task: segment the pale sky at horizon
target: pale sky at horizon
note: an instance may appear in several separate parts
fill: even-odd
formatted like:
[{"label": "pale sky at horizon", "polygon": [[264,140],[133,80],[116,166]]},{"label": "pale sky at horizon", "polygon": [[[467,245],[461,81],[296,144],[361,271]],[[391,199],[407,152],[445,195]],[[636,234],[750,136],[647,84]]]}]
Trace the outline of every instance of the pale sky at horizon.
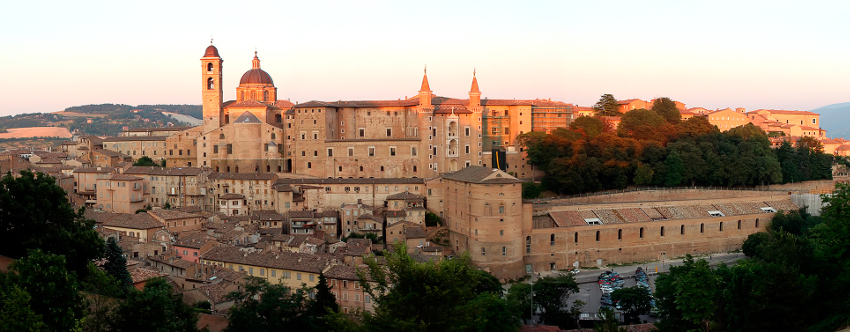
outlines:
[{"label": "pale sky at horizon", "polygon": [[617,99],[667,97],[707,109],[734,107],[806,110],[850,100],[850,19],[850,1],[785,2],[781,1],[540,1],[518,2],[496,1],[380,1],[300,2],[147,1],[142,4],[119,1],[52,1],[39,3],[19,1],[4,4],[0,30],[0,116],[22,113],[62,111],[66,107],[89,104],[201,104],[201,58],[211,35],[224,61],[224,100],[234,99],[239,77],[250,68],[255,46],[263,67],[273,78],[280,98],[293,101],[395,99],[413,96],[419,90],[423,66],[427,64],[431,89],[439,96],[466,98],[475,67],[483,97],[505,99],[549,98],[590,107],[603,93],[612,93]]}]

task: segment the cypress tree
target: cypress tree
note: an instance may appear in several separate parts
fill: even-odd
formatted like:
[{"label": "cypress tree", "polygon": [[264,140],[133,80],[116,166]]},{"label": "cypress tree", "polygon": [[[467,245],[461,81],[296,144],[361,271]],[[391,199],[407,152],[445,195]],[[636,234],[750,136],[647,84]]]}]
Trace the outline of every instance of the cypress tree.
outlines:
[{"label": "cypress tree", "polygon": [[132,279],[126,267],[126,259],[123,255],[123,250],[119,247],[115,238],[110,237],[107,242],[107,246],[105,254],[106,262],[103,267],[106,272],[124,285],[128,286],[132,285]]}]

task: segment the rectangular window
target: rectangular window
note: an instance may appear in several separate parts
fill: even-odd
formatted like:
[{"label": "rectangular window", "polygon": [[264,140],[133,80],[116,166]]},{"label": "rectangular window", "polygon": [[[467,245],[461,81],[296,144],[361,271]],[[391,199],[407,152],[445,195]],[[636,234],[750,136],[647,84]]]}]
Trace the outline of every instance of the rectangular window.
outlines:
[{"label": "rectangular window", "polygon": [[417,152],[416,147],[412,147],[411,150],[411,154],[412,156],[416,156],[417,154]]},{"label": "rectangular window", "polygon": [[328,157],[333,157],[333,150],[334,149],[330,148],[326,151],[328,151]]},{"label": "rectangular window", "polygon": [[386,135],[387,137],[391,137],[392,135],[392,130],[391,128],[387,128],[386,131]]},{"label": "rectangular window", "polygon": [[375,154],[375,148],[373,147],[369,147],[368,150],[368,156],[374,156]]},{"label": "rectangular window", "polygon": [[353,156],[354,152],[354,148],[348,148],[348,156],[351,157]]},{"label": "rectangular window", "polygon": [[396,148],[394,147],[390,147],[390,154],[391,156],[395,156],[396,154]]},{"label": "rectangular window", "polygon": [[296,280],[301,280],[301,273],[297,273],[296,276]]},{"label": "rectangular window", "polygon": [[232,154],[233,153],[232,148],[232,144],[227,144],[227,152],[228,154]]},{"label": "rectangular window", "polygon": [[467,145],[465,147],[465,153],[468,154],[470,153],[470,147],[471,146]]},{"label": "rectangular window", "polygon": [[365,137],[365,130],[364,128],[360,128],[359,131],[359,137]]},{"label": "rectangular window", "polygon": [[470,129],[471,128],[467,127],[465,129],[465,136],[468,136],[466,137],[470,136]]}]

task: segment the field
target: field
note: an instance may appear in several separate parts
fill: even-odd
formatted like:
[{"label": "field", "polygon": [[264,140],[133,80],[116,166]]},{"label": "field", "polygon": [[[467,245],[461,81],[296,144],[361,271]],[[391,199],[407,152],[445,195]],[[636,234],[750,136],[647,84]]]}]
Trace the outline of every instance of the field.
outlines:
[{"label": "field", "polygon": [[34,137],[57,137],[70,138],[73,136],[67,128],[57,127],[29,127],[25,128],[11,128],[7,129],[8,133],[0,133],[0,139]]}]

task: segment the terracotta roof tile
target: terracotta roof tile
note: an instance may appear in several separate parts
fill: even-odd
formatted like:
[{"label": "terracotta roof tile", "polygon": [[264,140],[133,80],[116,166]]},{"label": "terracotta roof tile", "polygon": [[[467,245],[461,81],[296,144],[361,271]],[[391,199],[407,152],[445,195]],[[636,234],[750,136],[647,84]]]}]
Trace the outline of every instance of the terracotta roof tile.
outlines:
[{"label": "terracotta roof tile", "polygon": [[118,227],[136,229],[145,229],[162,228],[164,225],[153,217],[146,213],[130,214],[124,214],[122,213],[115,217],[104,223],[104,227]]},{"label": "terracotta roof tile", "polygon": [[335,263],[332,256],[319,254],[307,254],[287,252],[276,253],[270,252],[254,252],[242,251],[237,247],[225,246],[214,248],[202,255],[202,259],[219,261],[229,263],[234,263],[257,266],[315,273],[320,273],[327,267]]}]

